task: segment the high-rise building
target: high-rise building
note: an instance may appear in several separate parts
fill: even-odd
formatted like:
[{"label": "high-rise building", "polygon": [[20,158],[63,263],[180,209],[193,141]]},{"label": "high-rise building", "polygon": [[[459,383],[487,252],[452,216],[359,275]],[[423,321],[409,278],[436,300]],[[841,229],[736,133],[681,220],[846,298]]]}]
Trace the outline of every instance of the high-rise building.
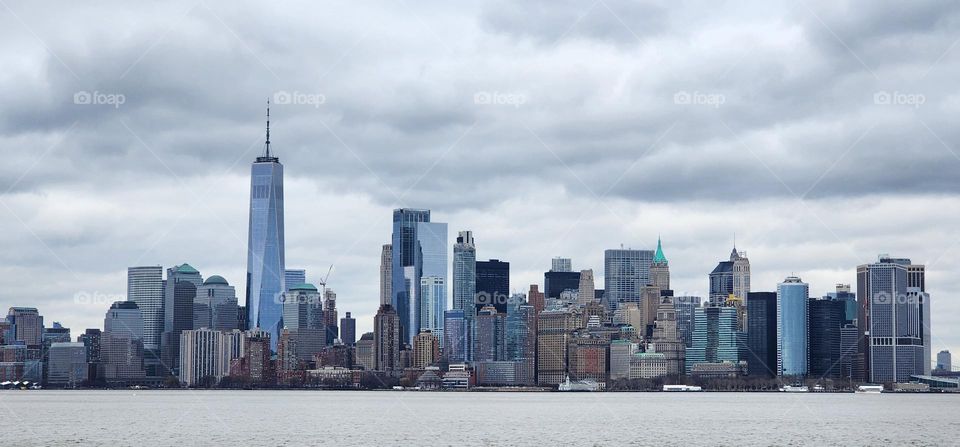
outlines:
[{"label": "high-rise building", "polygon": [[828,293],[826,297],[843,302],[844,306],[844,319],[843,324],[856,326],[858,317],[858,304],[856,298],[856,294],[851,292],[851,288],[849,284],[836,284],[836,291]]},{"label": "high-rise building", "polygon": [[777,376],[806,376],[808,369],[808,309],[809,285],[802,282],[800,278],[792,276],[787,278],[777,286],[777,338],[778,342],[777,357]]},{"label": "high-rise building", "polygon": [[281,302],[282,293],[286,290],[285,277],[284,206],[283,183],[283,165],[270,152],[269,111],[268,106],[265,148],[264,154],[256,159],[251,168],[250,199],[248,237],[246,291],[245,307],[248,313],[248,329],[259,328],[270,333],[271,349],[276,349],[282,322],[283,308]]},{"label": "high-rise building", "polygon": [[545,296],[543,292],[539,291],[539,286],[533,283],[530,287],[528,294],[528,303],[534,308],[535,314],[538,314],[545,309]]},{"label": "high-rise building", "polygon": [[662,290],[670,290],[670,279],[669,264],[667,259],[664,255],[660,238],[658,236],[657,248],[650,267],[650,284],[657,287]]},{"label": "high-rise building", "polygon": [[388,304],[392,304],[392,262],[393,264],[392,244],[384,244],[382,247],[380,269],[380,305]]},{"label": "high-rise building", "polygon": [[421,301],[419,322],[420,320],[421,331],[430,331],[435,337],[439,337],[442,341],[444,326],[444,313],[446,310],[446,285],[443,277],[435,276],[425,276],[421,277],[420,290]]},{"label": "high-rise building", "polygon": [[723,307],[709,306],[695,308],[695,321],[692,339],[692,347],[686,350],[686,367],[688,375],[693,369],[694,365],[701,363],[718,363],[727,362],[738,363],[739,359],[741,338],[737,329],[737,310],[732,307]]},{"label": "high-rise building", "polygon": [[586,304],[595,302],[595,292],[594,277],[592,269],[582,270],[579,276],[579,285],[578,300],[580,304]]},{"label": "high-rise building", "polygon": [[544,289],[545,297],[549,299],[559,299],[564,292],[574,292],[579,293],[581,280],[581,272],[564,272],[550,271],[544,273]]},{"label": "high-rise building", "polygon": [[159,363],[160,355],[160,346],[164,329],[164,293],[163,270],[162,266],[139,266],[128,268],[127,281],[127,300],[136,303],[143,316],[143,339],[145,354],[148,359],[152,359],[153,364]]},{"label": "high-rise building", "polygon": [[692,347],[692,337],[695,321],[694,315],[695,309],[701,307],[701,297],[695,296],[674,296],[674,306],[677,312],[676,316],[677,320],[679,336],[687,348]]},{"label": "high-rise building", "polygon": [[537,328],[538,332],[537,339],[537,383],[541,385],[557,385],[565,380],[568,350],[567,345],[571,337],[572,331],[576,328],[579,316],[567,309],[545,310],[538,315]]},{"label": "high-rise building", "polygon": [[509,262],[504,262],[496,259],[492,259],[488,261],[476,261],[476,307],[477,311],[488,305],[495,307],[498,313],[506,313],[507,303],[510,292],[510,283],[509,279],[510,267]]},{"label": "high-rise building", "polygon": [[104,322],[104,332],[108,332],[116,335],[123,335],[128,337],[133,340],[138,340],[142,342],[145,337],[145,323],[137,303],[130,301],[118,301],[113,303],[107,312]]},{"label": "high-rise building", "polygon": [[952,371],[952,360],[951,353],[947,350],[943,350],[937,353],[937,364],[936,369],[940,371]]},{"label": "high-rise building", "polygon": [[371,371],[376,369],[376,352],[373,332],[369,332],[363,334],[357,342],[355,346],[355,364],[362,367],[366,370]]},{"label": "high-rise building", "polygon": [[747,297],[748,331],[748,341],[747,358],[749,375],[759,377],[774,377],[777,373],[777,292],[749,292]]},{"label": "high-rise building", "polygon": [[6,320],[9,325],[6,336],[4,337],[6,344],[13,344],[16,342],[20,342],[27,346],[28,349],[39,349],[42,344],[43,326],[43,318],[36,308],[24,307],[10,307]]},{"label": "high-rise building", "polygon": [[284,328],[294,331],[303,329],[324,330],[323,306],[323,299],[315,285],[307,283],[302,283],[291,286],[290,291],[284,294],[282,309],[282,319]]},{"label": "high-rise building", "polygon": [[428,330],[423,330],[414,338],[413,349],[412,367],[418,369],[423,369],[435,363],[439,357],[439,343],[435,334]]},{"label": "high-rise building", "polygon": [[374,331],[375,369],[379,371],[389,371],[401,368],[400,362],[401,324],[400,318],[396,310],[390,305],[381,305],[374,319]]},{"label": "high-rise building", "polygon": [[572,272],[572,262],[570,258],[554,257],[551,263],[551,271],[556,272]]},{"label": "high-rise building", "polygon": [[[444,328],[442,350],[444,358],[450,363],[463,363],[469,360],[470,350],[472,345],[470,334],[465,316],[465,310],[461,309],[453,309],[444,312]],[[469,307],[474,307],[471,303]]]},{"label": "high-rise building", "polygon": [[685,345],[679,335],[676,316],[676,310],[671,296],[665,296],[660,299],[661,303],[656,310],[656,317],[651,346],[655,352],[664,354],[667,367],[666,375],[678,376],[685,372]]},{"label": "high-rise building", "polygon": [[810,377],[818,379],[839,379],[843,377],[842,358],[842,329],[845,317],[845,303],[839,300],[810,298],[808,303],[808,373]]},{"label": "high-rise building", "polygon": [[609,377],[611,380],[630,379],[630,362],[633,357],[638,351],[638,344],[624,338],[610,341]]},{"label": "high-rise building", "polygon": [[581,380],[592,379],[598,381],[605,381],[607,377],[608,366],[607,361],[610,341],[606,338],[594,336],[586,333],[577,333],[567,345],[568,371],[571,380]]},{"label": "high-rise building", "polygon": [[201,274],[189,264],[185,263],[168,269],[165,285],[164,324],[164,334],[161,342],[162,352],[161,358],[164,369],[170,369],[169,373],[176,375],[176,369],[179,364],[179,350],[180,332],[193,329],[193,312],[197,289],[204,283]]},{"label": "high-rise building", "polygon": [[721,261],[709,276],[709,303],[714,306],[725,305],[731,295],[743,302],[750,291],[750,264],[745,252],[740,252],[734,247],[728,261]]},{"label": "high-rise building", "polygon": [[417,319],[419,315],[419,306],[418,295],[423,265],[423,257],[418,248],[418,235],[419,223],[430,222],[430,211],[422,209],[410,209],[402,208],[393,210],[392,257],[391,304],[400,318],[400,323],[403,327],[402,344],[410,344],[413,337],[420,331]]},{"label": "high-rise building", "polygon": [[475,319],[474,352],[473,359],[477,362],[506,360],[505,349],[505,314],[498,312],[496,308],[488,305],[480,309]]},{"label": "high-rise building", "polygon": [[285,291],[289,291],[291,287],[297,285],[301,284],[306,283],[306,269],[287,269],[284,271],[285,287]]},{"label": "high-rise building", "polygon": [[908,259],[893,258],[882,254],[876,263],[861,265],[857,267],[857,293],[859,305],[858,326],[862,339],[860,347],[865,380],[874,383],[909,382],[912,375],[929,375],[931,354],[930,325],[930,298],[925,289],[925,269],[923,265],[915,265]]},{"label": "high-rise building", "polygon": [[206,328],[181,331],[180,352],[180,365],[179,378],[180,382],[188,386],[196,386],[206,380],[213,381],[203,385],[210,386],[214,385],[230,373],[231,353],[235,350],[230,347],[231,342],[238,341],[242,342],[242,338],[236,339],[228,336],[223,332]]},{"label": "high-rise building", "polygon": [[212,275],[204,281],[202,285],[198,287],[194,303],[193,315],[194,319],[193,328],[208,328],[220,331],[230,331],[234,329],[239,329],[237,317],[238,311],[238,302],[235,289],[222,276]]},{"label": "high-rise building", "polygon": [[464,310],[464,317],[470,319],[476,314],[475,300],[476,294],[476,249],[472,231],[460,231],[453,249],[453,264],[452,269],[453,291],[453,310]]},{"label": "high-rise building", "polygon": [[650,268],[655,253],[649,250],[620,249],[605,249],[604,256],[604,299],[607,303],[609,312],[614,312],[621,303],[640,303],[640,288],[650,283]]},{"label": "high-rise building", "polygon": [[48,374],[48,384],[55,386],[70,387],[70,388],[80,386],[87,378],[88,371],[86,349],[84,344],[75,342],[56,342],[51,344],[49,349]]},{"label": "high-rise building", "polygon": [[340,319],[340,338],[343,344],[347,346],[354,346],[356,342],[356,320],[351,316],[351,312],[346,312],[344,317]]},{"label": "high-rise building", "polygon": [[324,294],[323,308],[322,309],[323,327],[325,334],[325,345],[332,345],[339,336],[338,319],[338,313],[336,305],[336,293],[330,289],[325,289]]}]

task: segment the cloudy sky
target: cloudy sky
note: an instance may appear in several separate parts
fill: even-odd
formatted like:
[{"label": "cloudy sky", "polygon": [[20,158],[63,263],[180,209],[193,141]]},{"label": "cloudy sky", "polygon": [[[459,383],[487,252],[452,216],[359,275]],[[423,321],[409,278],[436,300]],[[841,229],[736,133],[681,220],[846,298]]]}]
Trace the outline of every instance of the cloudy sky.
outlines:
[{"label": "cloudy sky", "polygon": [[272,147],[285,166],[287,265],[305,268],[314,283],[334,264],[329,286],[338,292],[340,310],[356,314],[360,331],[369,330],[377,302],[380,245],[389,241],[392,207],[432,208],[434,220],[475,232],[479,257],[510,260],[515,290],[540,282],[552,256],[572,257],[575,269],[594,268],[601,285],[603,249],[617,247],[652,248],[661,234],[678,293],[706,295],[708,272],[736,246],[751,257],[754,290],[773,290],[786,275],[800,275],[818,296],[855,279],[855,267],[885,252],[926,264],[933,303],[934,350],[960,351],[960,254],[960,134],[955,122],[960,108],[960,6],[946,2],[789,1],[785,2],[522,1],[451,2],[433,1],[345,2],[148,2],[133,8],[126,2],[0,2],[0,148],[0,306],[37,306],[47,319],[73,328],[100,327],[108,302],[125,295],[127,266],[191,263],[205,275],[221,274],[244,293],[249,163],[263,150],[264,101],[274,97]]}]

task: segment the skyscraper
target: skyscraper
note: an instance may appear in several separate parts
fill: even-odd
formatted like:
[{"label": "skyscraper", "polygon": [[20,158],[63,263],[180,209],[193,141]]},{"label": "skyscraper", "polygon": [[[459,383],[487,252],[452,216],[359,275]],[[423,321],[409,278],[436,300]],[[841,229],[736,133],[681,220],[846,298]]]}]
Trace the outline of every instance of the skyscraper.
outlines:
[{"label": "skyscraper", "polygon": [[692,338],[692,347],[686,350],[686,367],[688,374],[697,363],[713,363],[730,362],[735,363],[739,362],[740,340],[737,329],[737,314],[736,309],[729,307],[721,307],[710,306],[695,308],[695,326]]},{"label": "skyscraper", "polygon": [[842,341],[841,330],[844,324],[845,312],[845,302],[828,298],[820,299],[810,298],[808,302],[808,375],[813,378],[840,379],[842,375]]},{"label": "skyscraper", "polygon": [[301,284],[306,283],[306,273],[305,269],[287,269],[284,271],[285,285],[285,291],[289,291],[291,287]]},{"label": "skyscraper", "polygon": [[356,342],[356,320],[351,316],[351,312],[346,312],[344,317],[340,319],[340,338],[343,344],[347,346],[354,346]]},{"label": "skyscraper", "polygon": [[676,316],[677,320],[679,337],[683,340],[686,347],[688,348],[692,347],[692,338],[695,322],[695,309],[701,307],[701,297],[695,296],[675,296],[673,302],[677,312]]},{"label": "skyscraper", "polygon": [[604,298],[607,303],[609,312],[613,313],[622,302],[640,303],[640,288],[650,283],[650,268],[655,253],[649,250],[620,249],[605,249],[604,272]]},{"label": "skyscraper", "polygon": [[937,365],[936,369],[942,371],[952,371],[952,360],[951,353],[947,350],[943,350],[937,353]]},{"label": "skyscraper", "polygon": [[670,290],[670,279],[669,264],[667,259],[664,255],[660,238],[658,236],[657,248],[650,267],[650,284],[659,288],[662,290]]},{"label": "skyscraper", "polygon": [[392,244],[383,244],[381,252],[380,275],[380,305],[391,304],[392,300],[392,256]]},{"label": "skyscraper", "polygon": [[489,305],[479,309],[476,319],[475,339],[473,360],[479,362],[498,361],[505,360],[505,314],[498,312],[495,307]]},{"label": "skyscraper", "polygon": [[579,283],[578,300],[580,304],[587,304],[595,301],[594,275],[592,269],[582,270],[579,276]]},{"label": "skyscraper", "polygon": [[39,349],[42,344],[43,324],[43,318],[36,308],[24,307],[11,307],[8,312],[7,318],[7,322],[10,326],[8,335],[4,337],[6,344],[14,344],[14,342],[21,342],[30,349]]},{"label": "skyscraper", "polygon": [[401,327],[400,317],[391,305],[381,305],[374,319],[374,347],[375,369],[379,371],[389,371],[401,368],[400,361],[400,349]]},{"label": "skyscraper", "polygon": [[237,319],[238,305],[235,289],[222,276],[212,275],[204,281],[198,289],[194,302],[194,328],[208,328],[220,331],[228,331],[239,328]]},{"label": "skyscraper", "polygon": [[252,328],[259,328],[270,333],[271,347],[275,351],[283,316],[281,294],[286,290],[285,279],[284,211],[283,188],[283,166],[277,157],[270,155],[269,110],[268,106],[265,151],[263,156],[257,157],[251,168],[251,179],[248,238],[246,292],[245,306],[248,313],[248,325]]},{"label": "skyscraper", "polygon": [[556,257],[552,259],[551,266],[551,271],[556,272],[572,272],[572,262],[570,258]]},{"label": "skyscraper", "polygon": [[777,286],[777,338],[778,342],[777,357],[777,376],[806,376],[808,369],[808,309],[809,285],[802,282],[800,278],[792,276],[787,278]]},{"label": "skyscraper", "polygon": [[510,290],[510,284],[509,280],[510,266],[509,262],[504,262],[496,259],[492,259],[488,261],[480,261],[476,262],[476,301],[475,299],[477,312],[485,306],[490,305],[495,306],[497,313],[506,313],[507,306]]},{"label": "skyscraper", "polygon": [[162,335],[164,328],[164,297],[163,268],[159,266],[128,267],[127,288],[127,300],[136,303],[143,316],[143,340],[146,358],[159,362],[159,352]]},{"label": "skyscraper", "polygon": [[774,377],[777,373],[777,292],[749,292],[747,300],[748,326],[748,347],[747,351],[748,375],[762,377]]},{"label": "skyscraper", "polygon": [[[444,329],[442,349],[444,358],[450,363],[462,363],[468,361],[472,342],[465,315],[464,309],[453,309],[444,312]],[[469,307],[474,307],[471,303]]]},{"label": "skyscraper", "polygon": [[750,290],[750,264],[745,252],[738,252],[734,246],[728,261],[721,261],[709,276],[709,304],[714,305],[725,305],[730,295],[734,295],[742,304]]},{"label": "skyscraper", "polygon": [[685,344],[680,338],[677,325],[676,312],[672,296],[660,297],[661,303],[657,308],[655,323],[652,339],[653,352],[664,353],[667,364],[666,375],[682,375],[685,370]]},{"label": "skyscraper", "polygon": [[421,295],[420,318],[421,333],[425,330],[429,331],[436,337],[442,340],[444,325],[443,316],[446,309],[446,285],[443,277],[433,276],[423,276],[421,280],[420,297]]},{"label": "skyscraper", "polygon": [[472,318],[476,312],[475,302],[476,286],[476,249],[472,231],[460,231],[453,249],[453,268],[452,272],[453,286],[453,309],[463,310],[466,318]]},{"label": "skyscraper", "polygon": [[[403,331],[402,338],[403,344],[411,344],[414,336],[419,333],[419,300],[420,280],[423,273],[424,263],[424,257],[421,251],[418,229],[429,229],[418,224],[430,222],[430,211],[422,209],[410,209],[402,208],[393,210],[392,256],[391,279],[392,306],[398,314]],[[435,271],[439,260],[433,257],[430,269]],[[446,254],[445,241],[443,250]],[[445,262],[442,270],[446,271]]]},{"label": "skyscraper", "polygon": [[193,312],[197,289],[203,282],[201,274],[189,264],[185,263],[168,269],[165,285],[164,325],[164,332],[161,344],[162,350],[161,361],[167,372],[174,373],[179,364],[179,350],[180,332],[193,329]]},{"label": "skyscraper", "polygon": [[544,289],[545,297],[549,299],[560,299],[562,292],[572,292],[578,294],[580,289],[580,272],[569,272],[549,271],[544,273]]},{"label": "skyscraper", "polygon": [[138,340],[142,341],[145,337],[145,323],[137,303],[129,301],[117,301],[112,304],[108,311],[104,320],[104,332],[108,332],[113,334],[126,336],[133,340]]},{"label": "skyscraper", "polygon": [[930,297],[925,291],[925,269],[923,265],[915,265],[908,259],[899,259],[881,255],[876,263],[861,265],[857,267],[857,292],[860,307],[858,321],[859,333],[863,335],[860,350],[863,359],[865,380],[875,383],[908,382],[911,375],[928,375],[930,371]]}]

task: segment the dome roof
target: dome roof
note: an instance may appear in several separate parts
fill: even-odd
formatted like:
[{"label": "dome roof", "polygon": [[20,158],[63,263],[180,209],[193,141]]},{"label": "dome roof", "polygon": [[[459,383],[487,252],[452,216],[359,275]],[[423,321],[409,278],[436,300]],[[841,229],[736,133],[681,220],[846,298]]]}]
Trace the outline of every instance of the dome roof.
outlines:
[{"label": "dome roof", "polygon": [[230,285],[222,276],[216,275],[212,275],[203,282],[203,285]]},{"label": "dome roof", "polygon": [[199,273],[195,268],[190,265],[186,263],[176,267],[176,271],[179,273],[191,274],[195,273]]}]

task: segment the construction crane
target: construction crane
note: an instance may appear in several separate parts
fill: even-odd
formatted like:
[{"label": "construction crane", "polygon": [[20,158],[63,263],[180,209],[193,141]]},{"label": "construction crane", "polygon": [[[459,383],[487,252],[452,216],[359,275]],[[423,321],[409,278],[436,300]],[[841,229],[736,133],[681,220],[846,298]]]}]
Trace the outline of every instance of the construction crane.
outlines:
[{"label": "construction crane", "polygon": [[328,279],[331,273],[334,266],[331,264],[325,277],[319,283],[322,287],[323,289],[322,296],[324,300],[326,296],[326,287]]}]

